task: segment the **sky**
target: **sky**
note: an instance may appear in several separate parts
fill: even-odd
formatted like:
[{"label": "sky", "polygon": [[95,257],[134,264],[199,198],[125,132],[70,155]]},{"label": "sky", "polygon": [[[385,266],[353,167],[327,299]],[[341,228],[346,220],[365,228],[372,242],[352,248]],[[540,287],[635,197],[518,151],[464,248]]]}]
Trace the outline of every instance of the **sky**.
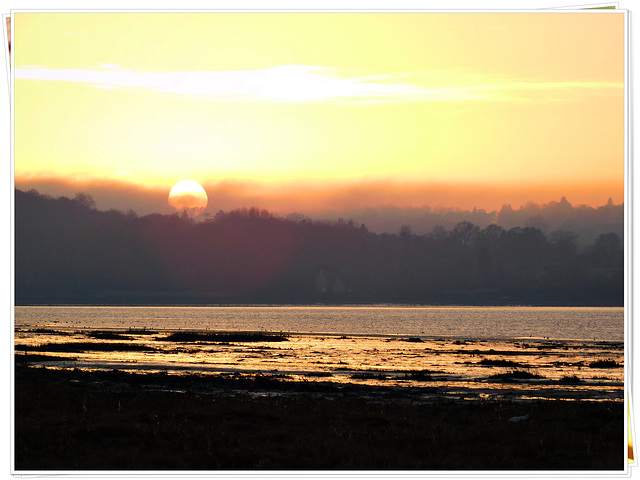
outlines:
[{"label": "sky", "polygon": [[604,205],[610,196],[616,204],[624,201],[624,15],[618,11],[578,13],[15,13],[15,185],[55,195],[82,190],[95,195],[99,207],[166,212],[168,191],[180,179],[200,181],[209,195],[209,211],[256,205],[280,212],[330,210],[382,205],[499,209],[502,204],[546,203],[566,196],[573,204]]}]

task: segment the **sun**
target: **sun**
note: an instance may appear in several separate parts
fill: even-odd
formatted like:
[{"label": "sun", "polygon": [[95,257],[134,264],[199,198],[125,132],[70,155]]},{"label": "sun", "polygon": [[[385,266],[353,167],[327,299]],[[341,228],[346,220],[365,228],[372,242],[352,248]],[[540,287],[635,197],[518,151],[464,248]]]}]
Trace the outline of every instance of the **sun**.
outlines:
[{"label": "sun", "polygon": [[168,199],[169,205],[177,211],[187,213],[189,217],[194,218],[203,212],[206,208],[208,204],[208,197],[206,192],[202,186],[197,182],[192,180],[181,180],[174,185],[169,194]]}]

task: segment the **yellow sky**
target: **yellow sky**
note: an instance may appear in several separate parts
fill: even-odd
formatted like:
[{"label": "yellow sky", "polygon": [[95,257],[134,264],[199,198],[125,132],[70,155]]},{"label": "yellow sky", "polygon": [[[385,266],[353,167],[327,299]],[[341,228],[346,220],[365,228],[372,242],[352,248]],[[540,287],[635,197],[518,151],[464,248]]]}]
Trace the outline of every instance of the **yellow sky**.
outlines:
[{"label": "yellow sky", "polygon": [[[326,185],[369,182],[478,185],[518,189],[557,185],[557,196],[567,195],[565,186],[617,185],[609,195],[617,202],[623,202],[624,156],[623,64],[624,16],[618,11],[577,13],[124,13],[15,13],[15,182],[33,176],[58,177],[74,180],[119,179],[142,186],[169,189],[177,181],[188,177],[205,184],[244,180],[271,185],[325,181]],[[605,203],[600,189],[591,203]]]}]

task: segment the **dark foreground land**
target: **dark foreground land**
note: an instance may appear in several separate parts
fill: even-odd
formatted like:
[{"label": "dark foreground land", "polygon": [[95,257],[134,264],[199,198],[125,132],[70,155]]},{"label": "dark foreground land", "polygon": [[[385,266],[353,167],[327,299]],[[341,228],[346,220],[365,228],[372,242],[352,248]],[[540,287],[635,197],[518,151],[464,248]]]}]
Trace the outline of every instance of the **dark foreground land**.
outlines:
[{"label": "dark foreground land", "polygon": [[[193,377],[187,380],[169,375],[103,372],[58,371],[17,365],[15,372],[15,466],[18,471],[47,470],[245,470],[250,469],[309,470],[564,470],[620,470],[624,468],[623,402],[563,402],[553,401],[518,403],[503,402],[419,404],[360,387],[361,392],[309,381],[298,388],[277,389],[278,379]],[[512,417],[528,415],[528,420],[509,422]],[[270,390],[278,395],[263,395]]]}]

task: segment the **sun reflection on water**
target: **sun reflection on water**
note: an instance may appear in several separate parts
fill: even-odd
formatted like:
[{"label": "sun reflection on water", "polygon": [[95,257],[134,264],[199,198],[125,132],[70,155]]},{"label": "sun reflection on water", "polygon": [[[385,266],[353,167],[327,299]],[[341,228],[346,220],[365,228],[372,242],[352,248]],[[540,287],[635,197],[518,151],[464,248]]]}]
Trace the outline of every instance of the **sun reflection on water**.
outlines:
[{"label": "sun reflection on water", "polygon": [[536,339],[482,340],[396,336],[289,334],[282,341],[269,341],[268,336],[246,341],[214,341],[169,341],[169,332],[131,332],[127,330],[21,328],[16,329],[15,342],[16,354],[33,356],[33,364],[62,368],[108,369],[209,374],[277,375],[285,381],[328,382],[338,385],[350,384],[400,388],[421,388],[431,395],[478,399],[501,398],[523,399],[542,398],[609,400],[622,400],[624,348],[621,342],[571,341],[552,341]]}]

